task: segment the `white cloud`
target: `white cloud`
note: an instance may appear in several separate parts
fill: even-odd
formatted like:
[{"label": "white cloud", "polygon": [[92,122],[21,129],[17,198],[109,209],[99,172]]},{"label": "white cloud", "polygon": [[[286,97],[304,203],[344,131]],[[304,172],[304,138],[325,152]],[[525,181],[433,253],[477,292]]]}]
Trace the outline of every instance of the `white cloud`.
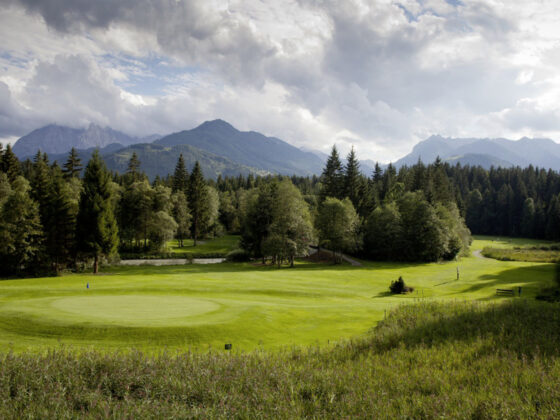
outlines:
[{"label": "white cloud", "polygon": [[560,7],[554,0],[504,3],[496,0],[450,2],[443,0],[324,1],[306,0],[269,2],[233,0],[228,2],[193,0],[123,0],[118,2],[6,0],[0,8],[0,138],[22,135],[44,124],[53,122],[75,126],[92,122],[108,125],[136,136],[190,128],[208,119],[224,118],[239,128],[258,130],[301,146],[327,151],[335,141],[344,152],[353,143],[362,157],[390,161],[408,152],[414,143],[436,132],[448,136],[548,136],[560,140],[559,112],[560,82],[556,72],[560,62],[560,48],[557,18]]}]

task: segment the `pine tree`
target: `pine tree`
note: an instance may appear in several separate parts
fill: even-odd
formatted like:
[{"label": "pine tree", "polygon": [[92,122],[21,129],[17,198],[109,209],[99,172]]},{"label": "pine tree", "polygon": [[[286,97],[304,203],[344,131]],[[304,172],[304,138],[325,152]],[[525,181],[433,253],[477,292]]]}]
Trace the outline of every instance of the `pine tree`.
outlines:
[{"label": "pine tree", "polygon": [[40,151],[39,151],[34,158],[33,169],[31,181],[31,196],[37,203],[39,207],[39,211],[42,225],[46,227],[49,223],[48,216],[49,196],[49,192],[52,180],[51,171],[44,159]]},{"label": "pine tree", "polygon": [[83,190],[81,195],[77,223],[77,235],[80,249],[86,254],[94,257],[94,274],[98,272],[99,258],[103,255],[111,255],[115,253],[118,245],[118,230],[113,208],[112,198],[111,177],[96,149],[86,168],[83,180]]},{"label": "pine tree", "polygon": [[358,208],[359,203],[360,199],[360,176],[359,163],[354,150],[353,145],[347,157],[347,162],[345,166],[344,175],[344,196],[349,198],[355,208]]},{"label": "pine tree", "polygon": [[77,209],[72,200],[72,191],[64,179],[62,171],[57,166],[52,169],[52,179],[48,193],[48,197],[47,222],[44,226],[46,241],[46,249],[56,272],[58,273],[61,265],[64,265],[74,255],[76,219],[77,213]]},{"label": "pine tree", "polygon": [[173,179],[172,190],[174,193],[179,191],[186,192],[188,183],[188,173],[185,166],[185,162],[182,154],[180,154],[176,165],[174,174]]},{"label": "pine tree", "polygon": [[2,155],[1,166],[2,171],[7,174],[9,181],[12,182],[21,174],[21,170],[20,163],[18,159],[13,152],[10,144],[8,144],[5,151]]},{"label": "pine tree", "polygon": [[327,197],[331,197],[341,199],[343,194],[343,179],[342,166],[336,146],[333,146],[332,150],[322,174],[321,178],[322,182],[321,197],[322,201]]},{"label": "pine tree", "polygon": [[140,163],[141,163],[137,155],[134,151],[128,163],[127,172],[127,174],[130,178],[130,182],[135,182],[140,179],[139,178],[139,171]]},{"label": "pine tree", "polygon": [[191,229],[195,247],[197,244],[197,240],[201,232],[202,225],[205,217],[205,213],[208,211],[207,188],[199,163],[196,161],[189,180],[188,187],[188,202],[192,218]]},{"label": "pine tree", "polygon": [[81,172],[83,167],[80,159],[76,149],[72,147],[67,160],[65,164],[63,169],[64,177],[69,178],[78,177]]}]

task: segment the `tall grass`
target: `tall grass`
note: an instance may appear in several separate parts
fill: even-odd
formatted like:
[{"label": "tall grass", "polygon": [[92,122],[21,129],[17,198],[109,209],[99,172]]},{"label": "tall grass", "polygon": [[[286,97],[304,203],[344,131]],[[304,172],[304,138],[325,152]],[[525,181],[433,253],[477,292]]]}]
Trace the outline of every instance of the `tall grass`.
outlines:
[{"label": "tall grass", "polygon": [[536,247],[526,248],[516,247],[511,249],[487,247],[483,248],[482,253],[485,257],[505,261],[521,261],[545,263],[553,263],[560,262],[560,250],[555,246],[553,247]]},{"label": "tall grass", "polygon": [[0,418],[74,418],[78,417],[159,418],[215,417],[222,418],[357,418],[558,418],[560,414],[560,305],[517,300],[499,305],[476,303],[424,303],[402,306],[377,325],[368,337],[325,347],[292,348],[278,353],[255,352],[248,354],[222,352],[146,355],[138,352],[107,354],[92,352],[78,353],[62,349],[38,355],[8,353],[0,356]]}]

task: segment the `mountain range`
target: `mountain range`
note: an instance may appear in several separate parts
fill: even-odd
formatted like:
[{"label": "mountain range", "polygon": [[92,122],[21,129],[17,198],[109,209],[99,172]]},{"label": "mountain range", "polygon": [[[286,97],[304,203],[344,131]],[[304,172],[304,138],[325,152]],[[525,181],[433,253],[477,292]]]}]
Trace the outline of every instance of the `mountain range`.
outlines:
[{"label": "mountain range", "polygon": [[492,166],[510,167],[515,166],[526,167],[530,165],[548,169],[560,170],[560,144],[556,143],[550,139],[542,138],[529,139],[525,137],[516,141],[502,138],[487,139],[473,138],[446,138],[434,135],[415,145],[411,153],[395,162],[393,166],[400,167],[404,165],[411,166],[420,160],[425,163],[432,163],[438,156],[443,160],[453,164],[460,163],[461,165],[480,166],[488,169]]},{"label": "mountain range", "polygon": [[[254,131],[240,131],[223,120],[206,121],[194,129],[182,131],[163,136],[132,137],[108,127],[104,128],[93,124],[83,130],[56,125],[49,125],[36,130],[21,138],[14,144],[13,150],[20,159],[30,158],[39,150],[47,153],[52,161],[64,162],[71,147],[77,148],[83,162],[87,162],[95,149],[99,149],[109,169],[124,174],[131,155],[136,153],[141,163],[140,168],[152,179],[157,175],[164,177],[173,171],[179,155],[183,154],[188,168],[192,168],[195,161],[199,161],[206,177],[231,176],[252,174],[320,175],[328,157],[325,153],[307,148],[297,148],[278,138],[266,136]],[[502,138],[492,139],[466,138],[446,138],[434,135],[415,145],[411,153],[393,163],[395,167],[415,165],[419,160],[429,164],[438,157],[451,164],[491,167],[535,166],[560,170],[560,145],[549,139],[533,139],[525,138],[515,141]],[[370,176],[376,162],[363,159],[360,163],[362,172]]]},{"label": "mountain range", "polygon": [[160,138],[162,136],[155,134],[141,138],[129,136],[121,132],[94,124],[90,124],[87,128],[79,129],[52,124],[35,130],[19,139],[13,146],[14,153],[20,158],[25,158],[33,156],[39,150],[50,155],[53,154],[68,153],[73,147],[80,150],[84,150],[90,148],[104,148],[113,144],[117,147],[122,147],[138,143],[148,143]]},{"label": "mountain range", "polygon": [[305,176],[321,173],[324,161],[313,153],[299,149],[278,138],[268,137],[255,131],[242,132],[223,120],[215,120],[206,122],[191,130],[186,130],[161,137],[156,135],[142,138],[131,137],[110,128],[104,128],[94,125],[82,130],[55,125],[50,125],[36,130],[18,140],[13,147],[13,151],[20,159],[31,158],[40,150],[48,154],[52,161],[64,162],[71,147],[76,148],[82,161],[87,162],[94,150],[98,148],[109,169],[123,173],[132,154],[136,153],[141,163],[140,168],[152,179],[158,175],[164,177],[173,171],[179,155],[183,154],[188,168],[192,168],[195,161],[199,161],[206,177],[246,175],[250,173],[261,175],[272,174],[301,175]]}]

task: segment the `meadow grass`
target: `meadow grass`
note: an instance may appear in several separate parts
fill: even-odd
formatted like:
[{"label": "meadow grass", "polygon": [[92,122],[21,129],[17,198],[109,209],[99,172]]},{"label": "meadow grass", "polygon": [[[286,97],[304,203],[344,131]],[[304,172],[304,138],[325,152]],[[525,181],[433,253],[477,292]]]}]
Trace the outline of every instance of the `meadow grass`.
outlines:
[{"label": "meadow grass", "polygon": [[179,244],[177,240],[168,241],[168,247],[172,253],[177,254],[203,256],[211,255],[218,257],[224,257],[231,251],[239,247],[240,236],[236,235],[225,235],[220,237],[209,239],[200,240],[195,248],[193,239],[187,239],[183,240],[183,247],[179,247]]},{"label": "meadow grass", "polygon": [[[293,346],[321,345],[351,338],[362,337],[392,309],[399,305],[422,300],[433,301],[477,300],[483,302],[507,300],[513,298],[496,296],[496,288],[523,288],[521,299],[532,299],[544,288],[553,286],[554,266],[550,264],[507,262],[480,258],[474,255],[455,262],[426,264],[363,262],[363,266],[321,264],[299,261],[294,269],[256,266],[250,263],[228,263],[212,265],[105,267],[101,275],[73,274],[60,277],[0,281],[0,350],[40,352],[65,345],[81,351],[94,350],[106,351],[138,349],[150,353],[157,353],[165,349],[203,352],[209,349],[222,351],[225,343],[232,343],[236,351],[264,350],[277,352]],[[406,295],[391,295],[387,287],[400,276],[416,290]],[[472,248],[480,250],[483,241],[491,239],[476,239]]]},{"label": "meadow grass", "polygon": [[274,352],[257,350],[250,353],[205,352],[165,353],[147,355],[139,352],[113,353],[55,350],[40,355],[11,353],[0,354],[0,417],[5,419],[34,418],[368,418],[459,418],[470,419],[515,418],[557,418],[560,414],[560,306],[555,304],[519,299],[489,304],[478,302],[423,302],[399,306],[364,336],[333,345],[301,347]]}]

